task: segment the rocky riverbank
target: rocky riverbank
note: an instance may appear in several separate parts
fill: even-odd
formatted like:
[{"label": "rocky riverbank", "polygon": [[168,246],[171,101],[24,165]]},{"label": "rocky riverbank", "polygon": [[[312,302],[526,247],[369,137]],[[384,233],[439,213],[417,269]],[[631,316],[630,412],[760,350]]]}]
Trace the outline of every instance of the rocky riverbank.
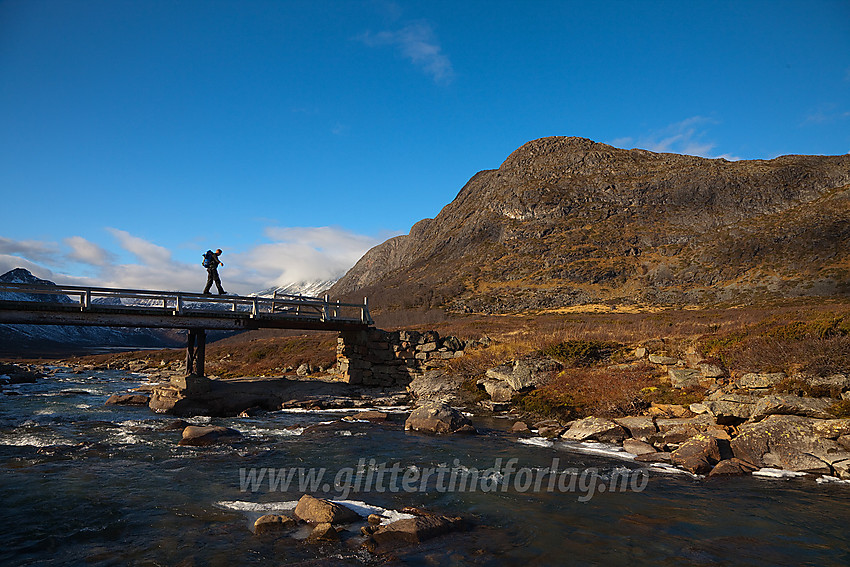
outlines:
[{"label": "rocky riverbank", "polygon": [[[593,415],[572,420],[528,412],[529,395],[553,382],[564,370],[564,362],[539,353],[491,367],[472,383],[445,367],[431,368],[417,376],[405,387],[370,387],[339,382],[334,375],[307,368],[292,376],[220,379],[186,376],[180,362],[132,359],[119,364],[123,369],[147,375],[150,382],[134,391],[113,396],[108,403],[149,406],[153,411],[181,416],[235,416],[289,408],[316,409],[369,408],[379,406],[409,406],[416,408],[410,429],[435,433],[470,432],[471,425],[443,416],[446,405],[466,408],[470,412],[511,416],[514,433],[573,442],[617,443],[638,462],[672,465],[697,475],[720,476],[743,474],[766,468],[850,480],[850,375],[838,373],[827,376],[773,372],[736,372],[715,359],[705,359],[694,348],[679,356],[650,345],[637,345],[606,368],[609,372],[650,369],[658,384],[643,389],[649,391],[659,388],[688,393],[691,403],[648,403],[641,411],[626,415]],[[38,369],[7,366],[1,374],[15,380],[34,380]],[[96,369],[90,365],[78,365],[76,372]]]},{"label": "rocky riverbank", "polygon": [[[678,390],[688,390],[699,395],[702,400],[687,405],[653,403],[639,414],[611,418],[593,417],[567,421],[554,419],[517,421],[514,426],[516,432],[536,431],[540,436],[578,442],[601,442],[619,444],[639,462],[671,464],[698,475],[721,476],[746,474],[764,468],[850,480],[850,374],[824,376],[798,374],[789,376],[782,372],[737,374],[717,362],[703,359],[694,352],[684,359],[662,353],[648,353],[644,347],[637,347],[631,361],[608,367],[614,369],[649,363],[662,373],[659,383]],[[532,360],[521,360],[489,370],[477,383],[489,398],[481,403],[487,407],[506,407],[513,398],[545,384],[561,366],[557,361],[539,357]]]}]

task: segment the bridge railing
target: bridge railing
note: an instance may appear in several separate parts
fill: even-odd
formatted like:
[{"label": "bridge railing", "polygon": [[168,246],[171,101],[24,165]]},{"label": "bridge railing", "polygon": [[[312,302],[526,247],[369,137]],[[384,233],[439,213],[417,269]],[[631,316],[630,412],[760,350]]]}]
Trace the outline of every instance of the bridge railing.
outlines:
[{"label": "bridge railing", "polygon": [[[0,301],[30,302],[42,304],[78,304],[83,311],[94,309],[158,309],[178,315],[186,313],[221,313],[225,311],[268,317],[292,318],[321,321],[349,321],[372,324],[367,300],[362,304],[332,302],[327,295],[322,298],[297,295],[275,294],[271,297],[226,295],[210,295],[198,293],[58,285],[52,286],[17,283],[0,283]],[[46,300],[34,300],[26,296],[33,294],[44,296]]]}]

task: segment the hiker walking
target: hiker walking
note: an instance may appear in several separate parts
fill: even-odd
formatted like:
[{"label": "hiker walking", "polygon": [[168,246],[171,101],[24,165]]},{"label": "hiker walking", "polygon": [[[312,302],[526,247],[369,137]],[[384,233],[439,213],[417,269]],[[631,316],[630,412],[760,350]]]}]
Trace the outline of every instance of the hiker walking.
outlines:
[{"label": "hiker walking", "polygon": [[214,252],[210,250],[203,254],[203,260],[202,265],[208,270],[208,276],[206,286],[203,292],[204,295],[209,295],[212,284],[215,283],[219,294],[222,295],[226,293],[222,287],[219,275],[217,269],[219,265],[223,266],[224,264],[219,260],[219,256],[223,253],[221,249],[218,249]]}]

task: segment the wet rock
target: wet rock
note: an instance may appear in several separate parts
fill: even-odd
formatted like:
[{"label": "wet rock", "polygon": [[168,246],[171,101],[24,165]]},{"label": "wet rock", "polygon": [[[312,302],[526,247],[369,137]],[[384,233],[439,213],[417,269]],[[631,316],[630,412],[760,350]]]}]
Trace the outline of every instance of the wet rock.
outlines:
[{"label": "wet rock", "polygon": [[150,398],[147,396],[139,394],[114,394],[109,397],[105,403],[105,405],[119,405],[142,406],[146,406],[149,404]]},{"label": "wet rock", "polygon": [[655,423],[651,417],[645,416],[629,416],[631,417],[618,418],[614,419],[614,422],[625,428],[632,437],[639,440],[644,441],[648,440],[650,436],[654,435],[657,431]]},{"label": "wet rock", "polygon": [[371,410],[369,411],[360,412],[351,416],[353,419],[370,421],[371,422],[382,422],[388,420],[388,414],[384,412]]},{"label": "wet rock", "polygon": [[308,494],[304,494],[299,500],[294,511],[294,515],[299,519],[311,524],[320,524],[327,523],[332,524],[347,523],[359,520],[360,518],[359,514],[344,506],[327,500],[316,498]]},{"label": "wet rock", "polygon": [[467,432],[472,425],[468,418],[447,404],[427,404],[414,410],[405,422],[405,430],[410,430],[435,434],[445,434],[457,432],[466,426],[470,426],[463,430]]},{"label": "wet rock", "polygon": [[[513,424],[510,431],[513,433],[530,433],[530,429],[526,423],[521,421],[518,421]],[[847,439],[850,441],[850,438]]]},{"label": "wet rock", "polygon": [[789,395],[769,395],[761,398],[754,408],[751,417],[751,421],[759,421],[770,415],[794,415],[824,419],[829,419],[833,417],[829,409],[836,401],[830,398],[812,398]]},{"label": "wet rock", "polygon": [[367,546],[371,550],[378,553],[404,546],[421,543],[438,536],[464,529],[465,524],[462,518],[433,515],[429,515],[399,520],[377,528],[372,534]]},{"label": "wet rock", "polygon": [[182,438],[178,445],[185,446],[206,446],[221,443],[227,443],[239,440],[242,436],[240,432],[230,428],[219,426],[188,426],[183,431]]},{"label": "wet rock", "polygon": [[754,389],[762,389],[771,388],[786,379],[787,375],[783,372],[776,373],[748,373],[741,376],[737,382],[737,383],[740,388]]},{"label": "wet rock", "polygon": [[681,467],[695,474],[706,474],[710,472],[716,464],[722,460],[721,449],[718,441],[715,437],[705,434],[699,434],[685,441],[679,448],[672,452],[671,457],[672,463]]},{"label": "wet rock", "polygon": [[623,441],[623,446],[624,450],[634,455],[642,455],[657,452],[655,448],[648,443],[634,439],[627,439]]},{"label": "wet rock", "polygon": [[712,478],[728,476],[742,476],[750,474],[759,468],[757,466],[737,458],[732,458],[730,459],[722,460],[713,468],[709,474]]},{"label": "wet rock", "polygon": [[635,456],[635,461],[640,462],[652,463],[656,462],[661,463],[671,463],[671,452],[657,452],[653,453],[647,453]]},{"label": "wet rock", "polygon": [[369,424],[342,419],[329,423],[321,423],[309,425],[302,431],[302,435],[309,436],[327,436],[344,435],[367,434],[373,425]]},{"label": "wet rock", "polygon": [[331,523],[318,523],[306,539],[307,543],[334,542],[340,539],[339,534]]},{"label": "wet rock", "polygon": [[537,427],[537,432],[538,436],[546,438],[554,438],[558,437],[565,432],[565,428],[558,424],[545,424]]},{"label": "wet rock", "polygon": [[254,417],[260,415],[266,411],[261,408],[254,406],[255,407],[248,408],[243,411],[239,413],[237,417],[242,418],[247,418]]},{"label": "wet rock", "polygon": [[771,415],[756,423],[748,423],[741,427],[738,436],[731,441],[731,448],[735,457],[754,464],[759,467],[770,467],[802,472],[822,474],[832,474],[828,454],[843,451],[836,440],[850,430],[850,420],[846,419],[825,420],[791,415]]},{"label": "wet rock", "polygon": [[612,421],[606,419],[594,417],[589,417],[574,422],[570,427],[561,437],[566,440],[585,441],[596,441],[614,443],[618,443],[624,440],[628,436],[626,431],[623,427]]},{"label": "wet rock", "polygon": [[175,420],[170,422],[169,422],[161,427],[160,430],[164,431],[173,430],[183,430],[187,427],[191,425],[191,424],[183,420]]},{"label": "wet rock", "polygon": [[254,532],[259,535],[284,531],[294,528],[297,524],[295,520],[285,515],[267,514],[257,519],[254,524]]}]

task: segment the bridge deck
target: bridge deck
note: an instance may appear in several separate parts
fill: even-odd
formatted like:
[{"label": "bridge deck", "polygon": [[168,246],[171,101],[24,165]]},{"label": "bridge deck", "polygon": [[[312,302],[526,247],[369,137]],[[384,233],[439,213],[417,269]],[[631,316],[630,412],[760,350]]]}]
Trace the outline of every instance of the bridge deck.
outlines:
[{"label": "bridge deck", "polygon": [[0,323],[48,325],[73,325],[196,329],[243,330],[266,328],[340,331],[364,328],[373,324],[366,301],[362,304],[349,304],[329,301],[327,297],[322,298],[286,295],[277,295],[271,298],[233,295],[213,296],[194,293],[71,286],[52,286],[0,283]]}]

